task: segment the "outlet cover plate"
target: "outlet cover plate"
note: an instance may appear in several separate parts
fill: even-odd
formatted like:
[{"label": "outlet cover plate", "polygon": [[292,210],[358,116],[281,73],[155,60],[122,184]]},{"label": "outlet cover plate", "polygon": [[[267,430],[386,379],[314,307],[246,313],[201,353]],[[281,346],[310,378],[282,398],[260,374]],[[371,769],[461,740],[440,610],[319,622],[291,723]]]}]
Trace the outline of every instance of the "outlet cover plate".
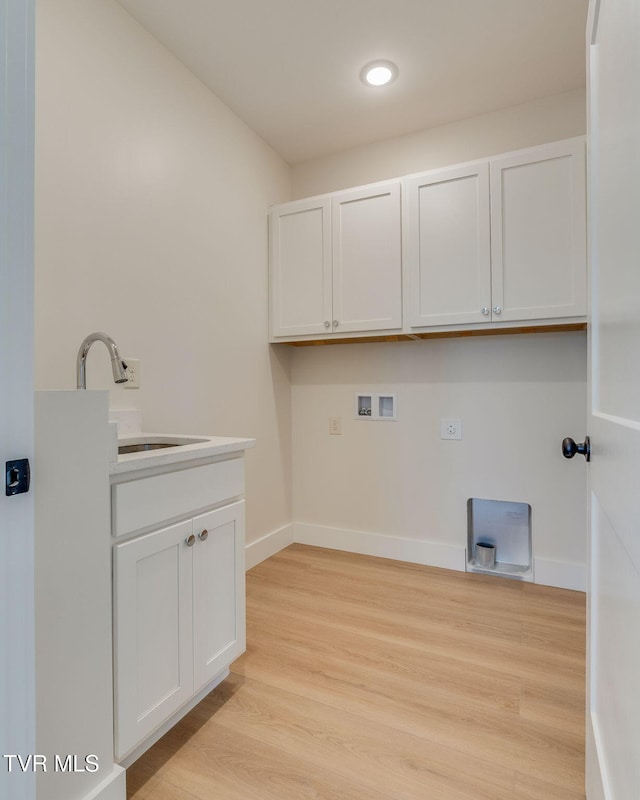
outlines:
[{"label": "outlet cover plate", "polygon": [[462,422],[460,419],[448,418],[442,418],[440,422],[440,438],[444,440],[462,440]]},{"label": "outlet cover plate", "polygon": [[122,360],[127,365],[127,369],[124,371],[127,378],[127,382],[123,384],[124,388],[129,389],[140,389],[140,361],[136,359],[123,358]]}]

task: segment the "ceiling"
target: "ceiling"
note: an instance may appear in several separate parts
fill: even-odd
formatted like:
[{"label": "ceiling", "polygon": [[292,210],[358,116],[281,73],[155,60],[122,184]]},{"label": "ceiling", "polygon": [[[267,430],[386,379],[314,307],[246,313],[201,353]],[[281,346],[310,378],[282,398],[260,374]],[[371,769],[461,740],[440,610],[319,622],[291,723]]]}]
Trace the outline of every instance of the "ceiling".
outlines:
[{"label": "ceiling", "polygon": [[[587,0],[291,0],[119,0],[120,4],[170,50],[228,106],[292,165],[356,146],[439,125],[584,86]],[[362,66],[376,58],[395,61],[400,71],[395,83],[383,88],[368,88],[358,79]]]}]

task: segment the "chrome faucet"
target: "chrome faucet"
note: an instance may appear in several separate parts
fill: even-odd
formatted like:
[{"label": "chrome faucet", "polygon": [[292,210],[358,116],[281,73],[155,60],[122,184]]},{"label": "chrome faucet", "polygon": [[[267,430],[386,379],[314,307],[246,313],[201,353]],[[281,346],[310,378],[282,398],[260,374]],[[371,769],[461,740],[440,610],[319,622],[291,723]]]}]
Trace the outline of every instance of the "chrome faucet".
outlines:
[{"label": "chrome faucet", "polygon": [[77,357],[77,389],[86,389],[86,359],[90,348],[95,341],[102,341],[109,350],[111,359],[113,375],[114,380],[116,384],[127,382],[127,378],[125,372],[127,366],[120,358],[116,344],[107,334],[96,332],[87,336],[80,346]]}]

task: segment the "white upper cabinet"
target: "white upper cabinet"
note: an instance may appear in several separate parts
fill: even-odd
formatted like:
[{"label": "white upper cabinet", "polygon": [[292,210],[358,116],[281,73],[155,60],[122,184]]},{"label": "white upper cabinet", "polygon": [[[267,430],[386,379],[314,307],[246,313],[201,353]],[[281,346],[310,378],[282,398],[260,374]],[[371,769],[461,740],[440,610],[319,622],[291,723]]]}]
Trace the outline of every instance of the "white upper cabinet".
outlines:
[{"label": "white upper cabinet", "polygon": [[493,328],[516,327],[516,323],[566,324],[584,321],[587,312],[585,146],[583,138],[576,138],[390,181],[273,207],[270,213],[271,341],[289,341],[374,335],[472,329],[488,324]]},{"label": "white upper cabinet", "polygon": [[409,277],[409,289],[407,293],[409,324],[413,327],[477,323],[490,319],[491,298],[489,180],[489,165],[485,162],[438,170],[406,178],[403,185],[405,258]]},{"label": "white upper cabinet", "polygon": [[344,333],[400,329],[402,325],[402,273],[400,183],[396,181],[373,185],[324,197],[304,200],[273,207],[269,216],[270,250],[271,335],[274,340],[320,334],[324,336]]},{"label": "white upper cabinet", "polygon": [[370,331],[400,328],[402,324],[402,300],[401,277],[402,267],[400,201],[400,184],[397,182],[338,193],[332,197],[333,312],[332,327],[333,332]]},{"label": "white upper cabinet", "polygon": [[494,314],[506,321],[579,316],[586,314],[586,228],[585,155],[583,139],[574,139],[491,159],[491,233],[493,302]]},{"label": "white upper cabinet", "polygon": [[271,331],[273,337],[285,337],[312,334],[326,334],[328,326],[324,325],[332,317],[331,232],[331,198],[321,198],[294,202],[272,208],[269,216],[270,254]]},{"label": "white upper cabinet", "polygon": [[585,156],[583,139],[572,139],[478,162],[406,177],[403,186],[404,240],[407,286],[406,297],[410,329],[481,323],[505,323],[579,317],[586,315],[586,231]]}]

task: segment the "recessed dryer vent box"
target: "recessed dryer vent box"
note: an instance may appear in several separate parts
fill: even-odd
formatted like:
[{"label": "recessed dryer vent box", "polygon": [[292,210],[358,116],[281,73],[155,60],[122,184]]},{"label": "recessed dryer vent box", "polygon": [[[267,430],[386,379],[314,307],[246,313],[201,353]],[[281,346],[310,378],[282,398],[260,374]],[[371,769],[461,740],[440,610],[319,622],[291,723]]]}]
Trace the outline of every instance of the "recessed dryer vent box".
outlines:
[{"label": "recessed dryer vent box", "polygon": [[[467,571],[489,573],[533,582],[531,507],[528,503],[470,498],[467,503],[468,530],[467,547]],[[488,552],[492,548],[492,558],[488,560]],[[488,561],[495,561],[490,566]]]},{"label": "recessed dryer vent box", "polygon": [[388,420],[393,421],[397,420],[397,398],[395,394],[380,394],[374,393],[368,394],[362,394],[358,393],[355,399],[355,415],[357,419],[379,420]]}]

